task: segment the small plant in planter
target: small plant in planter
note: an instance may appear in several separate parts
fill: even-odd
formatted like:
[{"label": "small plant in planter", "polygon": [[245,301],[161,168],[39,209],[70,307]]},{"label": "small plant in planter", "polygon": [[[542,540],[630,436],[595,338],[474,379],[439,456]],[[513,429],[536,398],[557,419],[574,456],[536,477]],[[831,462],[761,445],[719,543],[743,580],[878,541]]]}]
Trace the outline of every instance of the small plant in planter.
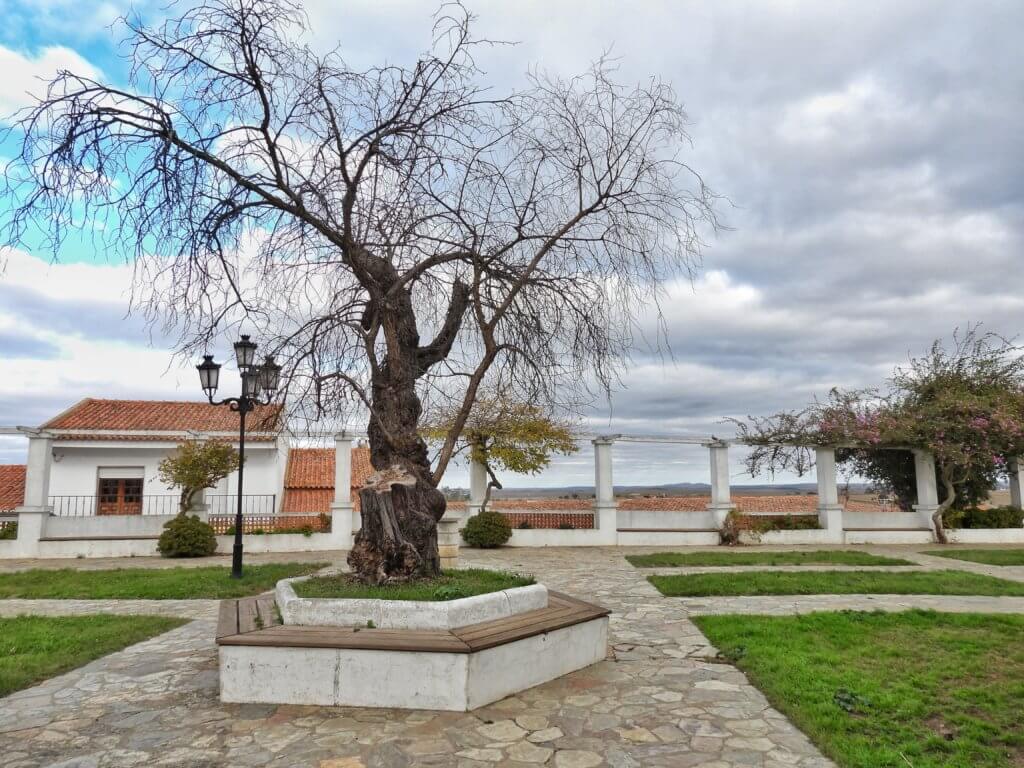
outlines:
[{"label": "small plant in planter", "polygon": [[469,546],[480,548],[496,548],[502,546],[511,538],[512,532],[511,525],[505,516],[499,513],[490,511],[482,511],[468,520],[462,531],[462,537]]}]

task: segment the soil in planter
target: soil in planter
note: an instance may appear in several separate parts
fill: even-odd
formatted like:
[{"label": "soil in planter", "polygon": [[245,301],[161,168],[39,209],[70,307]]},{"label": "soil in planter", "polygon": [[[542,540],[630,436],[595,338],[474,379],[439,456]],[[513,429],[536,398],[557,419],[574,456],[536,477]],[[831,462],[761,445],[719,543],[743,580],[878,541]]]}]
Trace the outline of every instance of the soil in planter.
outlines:
[{"label": "soil in planter", "polygon": [[455,569],[446,571],[437,577],[390,585],[373,586],[362,583],[352,575],[321,576],[293,584],[296,594],[305,598],[371,599],[421,601],[446,601],[535,584],[533,577],[513,573],[480,569]]}]

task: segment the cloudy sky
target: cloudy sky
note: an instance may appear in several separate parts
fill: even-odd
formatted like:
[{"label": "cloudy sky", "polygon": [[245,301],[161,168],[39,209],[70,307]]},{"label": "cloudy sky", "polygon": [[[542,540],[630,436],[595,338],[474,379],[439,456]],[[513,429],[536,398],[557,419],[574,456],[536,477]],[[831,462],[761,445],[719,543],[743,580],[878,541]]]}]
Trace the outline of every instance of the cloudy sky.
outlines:
[{"label": "cloudy sky", "polygon": [[[721,418],[798,406],[832,387],[874,385],[912,352],[972,321],[1013,337],[1024,325],[1024,199],[1024,59],[1018,35],[1024,24],[1024,3],[1008,2],[739,2],[666,0],[631,3],[560,0],[556,3],[467,0],[483,36],[520,41],[481,60],[499,89],[517,85],[530,64],[563,74],[577,73],[606,49],[621,59],[621,76],[634,80],[656,74],[674,83],[692,119],[692,163],[731,204],[720,211],[729,229],[712,242],[697,280],[668,286],[666,318],[674,360],[665,361],[639,349],[620,393],[592,419],[599,431],[641,433],[725,433]],[[195,372],[173,363],[166,342],[128,312],[129,269],[78,247],[54,264],[46,253],[11,253],[0,281],[0,425],[36,425],[83,396],[195,398]],[[125,75],[111,23],[126,6],[119,0],[0,0],[5,24],[0,32],[0,115],[16,110],[59,66],[120,81]],[[433,2],[310,0],[307,5],[317,46],[338,43],[351,63],[405,60],[428,45]],[[699,449],[628,447],[617,452],[616,482],[705,481],[706,457]],[[545,484],[590,482],[593,468],[586,452],[546,473]],[[24,446],[17,440],[0,441],[0,461],[20,461]],[[159,5],[134,4],[149,19],[160,15]],[[747,480],[736,465],[735,482]]]}]

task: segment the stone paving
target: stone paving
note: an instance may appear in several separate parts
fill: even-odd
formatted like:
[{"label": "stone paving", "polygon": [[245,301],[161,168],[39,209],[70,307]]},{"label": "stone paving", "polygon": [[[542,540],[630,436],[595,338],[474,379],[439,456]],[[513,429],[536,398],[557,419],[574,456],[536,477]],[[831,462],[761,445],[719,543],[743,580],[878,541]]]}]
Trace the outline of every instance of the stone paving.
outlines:
[{"label": "stone paving", "polygon": [[[202,619],[0,700],[0,752],[5,767],[99,768],[127,766],[309,766],[317,768],[399,768],[421,766],[524,768],[541,764],[555,768],[706,767],[815,768],[832,765],[732,667],[711,661],[714,653],[677,601],[661,597],[617,550],[508,550],[464,556],[464,565],[503,567],[532,573],[552,587],[612,608],[609,660],[470,713],[257,705],[222,705],[217,699],[217,662],[212,620]],[[149,605],[124,608],[145,612]]]},{"label": "stone paving", "polygon": [[[600,766],[813,768],[832,765],[731,666],[714,662],[714,650],[687,617],[692,613],[794,613],[808,610],[938,608],[943,610],[1024,611],[1024,598],[907,596],[818,596],[719,598],[663,598],[644,579],[663,569],[635,569],[623,559],[623,549],[507,549],[491,552],[463,551],[463,565],[506,568],[532,573],[551,587],[611,607],[611,647],[607,661],[470,713],[258,705],[221,705],[217,697],[217,656],[212,637],[214,601],[0,601],[0,614],[110,612],[184,615],[197,621],[0,700],[0,763],[11,768],[118,768],[122,766],[311,766],[315,768],[399,768],[419,766],[596,768]],[[869,551],[905,557],[928,569],[961,569],[1024,581],[1024,568],[1002,568],[920,555],[908,548],[870,547]],[[135,559],[132,567],[164,566],[166,561]],[[341,554],[315,553],[307,559],[340,561]],[[303,559],[294,555],[276,555],[278,561]],[[125,565],[125,561],[107,561],[102,567]]]}]

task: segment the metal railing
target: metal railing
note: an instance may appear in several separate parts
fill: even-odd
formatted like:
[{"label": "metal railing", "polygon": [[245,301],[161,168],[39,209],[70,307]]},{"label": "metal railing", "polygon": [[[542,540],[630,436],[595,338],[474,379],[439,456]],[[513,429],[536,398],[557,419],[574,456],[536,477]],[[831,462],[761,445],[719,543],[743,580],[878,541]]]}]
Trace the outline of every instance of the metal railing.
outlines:
[{"label": "metal railing", "polygon": [[[164,494],[144,495],[139,502],[127,502],[100,504],[96,494],[49,496],[49,503],[55,516],[74,517],[128,515],[172,515],[178,513],[180,496],[176,494]],[[244,515],[274,515],[276,511],[276,494],[246,494],[242,498]],[[224,515],[233,514],[237,511],[237,495],[211,495],[206,496],[210,514]]]},{"label": "metal railing", "polygon": [[144,495],[139,502],[125,502],[106,504],[100,504],[97,495],[93,494],[83,495],[58,495],[49,497],[49,503],[52,508],[52,515],[70,517],[132,515],[172,515],[178,513],[179,496],[175,494]]}]

